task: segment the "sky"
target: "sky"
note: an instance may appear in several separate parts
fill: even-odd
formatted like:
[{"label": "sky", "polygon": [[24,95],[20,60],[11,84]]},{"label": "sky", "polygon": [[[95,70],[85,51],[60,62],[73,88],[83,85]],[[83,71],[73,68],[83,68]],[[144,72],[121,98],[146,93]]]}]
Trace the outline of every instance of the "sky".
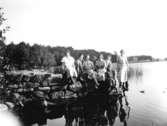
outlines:
[{"label": "sky", "polygon": [[5,34],[7,38],[7,43],[13,42],[18,43],[22,41],[32,44],[36,43],[44,45],[59,46],[71,46],[76,49],[94,49],[98,51],[105,51],[113,53],[115,51],[119,52],[120,49],[124,49],[128,56],[133,55],[150,55],[156,58],[162,58],[167,57],[167,49],[165,44],[167,41],[167,0],[1,0],[0,4],[4,9],[5,15],[9,20],[5,23],[11,26],[11,29]]}]

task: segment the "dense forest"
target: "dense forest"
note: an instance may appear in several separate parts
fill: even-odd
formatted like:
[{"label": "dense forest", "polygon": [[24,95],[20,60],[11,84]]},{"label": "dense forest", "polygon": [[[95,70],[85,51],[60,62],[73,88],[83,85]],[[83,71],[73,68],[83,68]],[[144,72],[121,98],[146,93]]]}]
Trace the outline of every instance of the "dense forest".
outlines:
[{"label": "dense forest", "polygon": [[113,56],[112,57],[113,62],[116,61],[116,56],[106,52],[99,52],[92,49],[86,50],[78,50],[74,49],[71,47],[59,47],[61,46],[53,47],[40,45],[36,44],[32,45],[32,46],[24,42],[18,43],[20,44],[9,43],[11,44],[6,45],[1,41],[0,45],[2,50],[1,51],[1,57],[3,57],[3,63],[4,65],[8,65],[17,69],[25,69],[40,68],[44,68],[53,66],[57,66],[61,64],[61,60],[64,55],[65,57],[65,53],[68,49],[69,50],[71,51],[71,55],[76,59],[78,58],[80,54],[84,54],[85,55],[89,54],[91,59],[91,60],[95,60],[98,56],[100,53],[104,55],[104,59],[105,58],[109,55]]},{"label": "dense forest", "polygon": [[[96,60],[99,54],[103,54],[105,59],[108,55],[111,55],[112,57],[112,62],[116,62],[117,58],[117,56],[108,52],[99,52],[95,50],[91,49],[85,50],[78,50],[74,49],[71,47],[65,47],[55,46],[57,47],[45,46],[36,44],[32,45],[32,46],[24,42],[22,42],[18,44],[11,43],[7,45],[1,41],[0,44],[1,49],[0,50],[0,54],[2,58],[3,56],[3,63],[1,64],[8,65],[17,69],[25,69],[44,68],[48,68],[54,66],[58,66],[61,64],[61,60],[64,55],[65,57],[65,52],[68,50],[70,50],[72,56],[76,59],[78,58],[80,54],[84,54],[85,56],[88,54],[89,54],[92,61]],[[128,61],[131,62],[136,62],[153,61],[153,58],[150,56],[144,55],[140,55],[142,56],[132,56],[128,57]]]}]

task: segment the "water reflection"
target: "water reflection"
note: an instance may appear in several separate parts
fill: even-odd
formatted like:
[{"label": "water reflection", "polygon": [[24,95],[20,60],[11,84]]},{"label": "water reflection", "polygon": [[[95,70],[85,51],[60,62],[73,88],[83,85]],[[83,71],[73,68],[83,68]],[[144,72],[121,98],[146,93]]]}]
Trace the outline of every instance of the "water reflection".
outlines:
[{"label": "water reflection", "polygon": [[[74,102],[67,102],[67,104],[64,109],[65,111],[63,115],[64,115],[65,123],[64,125],[67,126],[109,126],[122,125],[127,126],[130,115],[130,106],[129,104],[127,95],[123,96],[124,95],[114,95],[112,96],[89,96],[83,99],[78,99],[75,101],[74,99]],[[143,69],[142,64],[131,64],[129,70],[128,74],[129,80],[135,80],[135,83],[137,80],[140,84],[143,76]],[[133,82],[134,84],[134,81],[130,81]]]},{"label": "water reflection", "polygon": [[142,64],[131,64],[128,70],[128,78],[131,79],[139,81],[141,81],[142,78],[144,73],[142,72],[144,72]]},{"label": "water reflection", "polygon": [[[66,105],[64,107],[64,113],[59,113],[61,116],[64,115],[65,121],[65,126],[108,126],[114,126],[116,118],[119,117],[120,123],[121,123],[125,126],[127,126],[127,122],[129,118],[130,112],[130,108],[127,97],[125,96],[119,95],[105,96],[99,95],[101,96],[89,96],[86,98],[68,101]],[[61,109],[62,108],[59,108],[59,112]]]},{"label": "water reflection", "polygon": [[[121,125],[127,126],[128,121],[130,116],[130,107],[128,99],[127,95],[120,94],[118,93],[119,94],[105,95],[95,95],[91,94],[83,98],[70,99],[66,100],[59,101],[55,101],[52,103],[48,103],[47,109],[45,113],[43,111],[43,106],[41,106],[42,110],[37,110],[41,107],[35,103],[33,105],[32,102],[26,106],[28,107],[24,107],[25,109],[24,113],[26,113],[24,117],[25,117],[28,122],[28,124],[36,122],[32,120],[36,119],[38,124],[44,124],[46,121],[48,126],[58,125],[56,123],[50,124],[46,120],[50,120],[54,122],[55,120],[60,119],[61,119],[61,124],[60,122],[59,126],[116,126],[120,124]],[[132,79],[136,80],[140,78],[142,78],[143,74],[142,67],[134,65],[131,65],[129,72],[129,80],[133,80]],[[131,89],[132,84],[136,84],[132,81],[130,81],[130,87]],[[134,96],[136,95],[131,95],[131,99]],[[132,92],[132,90],[129,91]],[[134,98],[133,101],[135,101]]]},{"label": "water reflection", "polygon": [[[124,125],[133,126],[154,126],[152,125],[161,126],[167,126],[167,120],[166,122],[167,112],[167,104],[166,100],[167,94],[166,87],[167,89],[166,82],[167,62],[161,62],[157,63],[149,63],[135,64],[131,64],[130,67],[137,68],[137,71],[141,71],[142,69],[142,74],[136,74],[141,72],[136,72],[134,68],[133,72],[129,78],[129,90],[126,94],[126,97],[104,96],[90,97],[88,99],[80,100],[78,105],[73,104],[69,105],[68,109],[67,109],[66,113],[73,114],[73,116],[66,116],[65,120],[64,117],[59,120],[59,126],[69,125],[76,126],[74,125],[83,126],[105,125],[116,126]],[[52,121],[49,121],[48,126],[53,126],[58,124],[56,121],[52,120],[53,123],[49,123]],[[79,111],[77,109],[80,105]]]}]

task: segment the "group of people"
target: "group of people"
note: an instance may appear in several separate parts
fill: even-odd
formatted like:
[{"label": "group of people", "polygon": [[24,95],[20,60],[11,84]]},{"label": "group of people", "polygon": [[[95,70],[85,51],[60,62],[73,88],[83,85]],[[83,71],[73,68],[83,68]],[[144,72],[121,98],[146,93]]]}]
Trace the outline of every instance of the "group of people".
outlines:
[{"label": "group of people", "polygon": [[[103,55],[101,54],[100,53],[98,57],[95,61],[91,61],[90,59],[90,55],[88,53],[85,57],[83,54],[80,54],[79,58],[76,60],[71,56],[70,51],[67,51],[65,56],[61,60],[63,67],[67,73],[66,75],[68,79],[69,77],[73,82],[75,77],[76,78],[86,73],[89,76],[87,77],[91,77],[95,78],[95,81],[99,81],[96,79],[97,77],[100,78],[103,82],[105,79],[105,74],[106,72],[110,72],[119,73],[114,75],[119,75],[115,77],[118,78],[116,77],[120,78],[118,79],[121,85],[126,84],[127,84],[128,79],[127,75],[128,67],[128,61],[126,56],[124,50],[121,50],[119,56],[117,56],[118,58],[117,62],[115,64],[117,65],[113,65],[112,60],[111,62],[112,58],[110,54],[109,56],[108,54],[107,59],[104,59]],[[95,76],[96,74],[96,77],[93,77]],[[115,67],[116,66],[118,67]]]}]

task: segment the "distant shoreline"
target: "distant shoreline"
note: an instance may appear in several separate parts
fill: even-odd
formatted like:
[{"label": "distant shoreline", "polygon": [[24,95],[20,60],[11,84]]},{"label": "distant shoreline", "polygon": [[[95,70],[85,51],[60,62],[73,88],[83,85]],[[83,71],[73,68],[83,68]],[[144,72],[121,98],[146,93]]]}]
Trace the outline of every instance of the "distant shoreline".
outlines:
[{"label": "distant shoreline", "polygon": [[129,61],[130,64],[137,63],[147,63],[160,62],[165,62],[167,60],[163,60],[159,61],[133,61],[135,62]]}]

